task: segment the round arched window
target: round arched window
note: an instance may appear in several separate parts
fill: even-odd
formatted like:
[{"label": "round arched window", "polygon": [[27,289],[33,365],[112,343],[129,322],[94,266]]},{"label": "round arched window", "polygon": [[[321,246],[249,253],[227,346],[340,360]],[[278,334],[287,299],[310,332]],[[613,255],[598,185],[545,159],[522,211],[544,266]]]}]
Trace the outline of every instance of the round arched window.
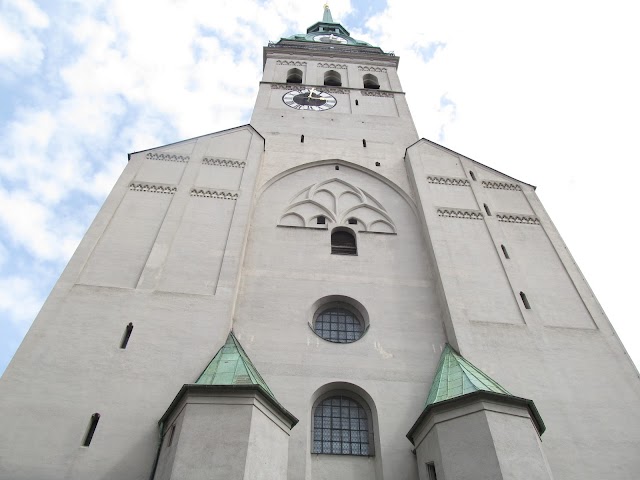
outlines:
[{"label": "round arched window", "polygon": [[331,342],[338,343],[351,343],[356,341],[361,338],[364,332],[364,325],[360,318],[348,309],[339,307],[332,307],[323,310],[318,313],[313,326],[314,332],[324,339]]}]

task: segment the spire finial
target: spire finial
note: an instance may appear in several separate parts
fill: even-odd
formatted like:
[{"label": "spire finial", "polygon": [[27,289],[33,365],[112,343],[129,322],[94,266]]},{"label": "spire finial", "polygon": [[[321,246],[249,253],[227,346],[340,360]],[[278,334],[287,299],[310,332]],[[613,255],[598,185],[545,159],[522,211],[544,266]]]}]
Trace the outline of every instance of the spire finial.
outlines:
[{"label": "spire finial", "polygon": [[335,23],[332,17],[332,16],[328,3],[325,3],[324,6],[323,22],[328,23]]}]

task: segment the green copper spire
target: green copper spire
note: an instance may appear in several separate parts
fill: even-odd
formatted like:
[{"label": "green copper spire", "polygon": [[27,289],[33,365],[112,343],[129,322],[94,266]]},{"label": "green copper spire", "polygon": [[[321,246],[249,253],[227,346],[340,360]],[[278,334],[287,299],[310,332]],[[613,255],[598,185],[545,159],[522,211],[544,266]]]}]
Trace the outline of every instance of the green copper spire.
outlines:
[{"label": "green copper spire", "polygon": [[511,395],[508,391],[453,350],[453,349],[448,343],[441,355],[439,366],[431,387],[425,406],[477,391],[482,390],[507,395]]},{"label": "green copper spire", "polygon": [[335,23],[332,17],[332,15],[328,4],[324,4],[324,10],[322,22],[327,23]]},{"label": "green copper spire", "polygon": [[275,400],[275,397],[249,358],[232,332],[230,332],[225,344],[217,353],[198,379],[195,384],[208,385],[244,385],[251,384],[261,386],[269,396]]}]

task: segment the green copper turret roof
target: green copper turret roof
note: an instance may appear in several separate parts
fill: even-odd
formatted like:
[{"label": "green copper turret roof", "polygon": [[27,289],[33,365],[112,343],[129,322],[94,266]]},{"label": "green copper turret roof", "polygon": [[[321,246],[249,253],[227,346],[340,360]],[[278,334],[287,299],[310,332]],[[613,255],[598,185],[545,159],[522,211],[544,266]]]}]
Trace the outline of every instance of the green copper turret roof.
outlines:
[{"label": "green copper turret roof", "polygon": [[246,385],[251,384],[261,386],[275,401],[275,397],[243,349],[233,333],[234,332],[230,332],[225,344],[216,354],[195,383],[202,385]]},{"label": "green copper turret roof", "polygon": [[425,406],[447,400],[480,390],[502,394],[511,395],[507,390],[457,353],[454,350],[448,343],[441,355],[439,366],[431,387]]},{"label": "green copper turret roof", "polygon": [[323,20],[321,20],[325,23],[334,23],[329,6],[330,5],[326,4],[324,6]]}]

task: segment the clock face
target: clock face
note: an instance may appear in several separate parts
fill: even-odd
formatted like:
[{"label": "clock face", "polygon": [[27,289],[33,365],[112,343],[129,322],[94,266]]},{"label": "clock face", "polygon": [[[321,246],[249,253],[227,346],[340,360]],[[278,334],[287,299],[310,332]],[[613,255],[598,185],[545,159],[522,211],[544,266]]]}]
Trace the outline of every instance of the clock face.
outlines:
[{"label": "clock face", "polygon": [[319,111],[331,109],[337,104],[336,98],[325,92],[311,88],[312,89],[293,90],[285,93],[282,99],[285,104],[290,107],[299,110],[304,110]]},{"label": "clock face", "polygon": [[314,41],[326,43],[330,43],[347,44],[348,42],[345,38],[338,36],[334,34],[323,34],[321,35],[317,35],[313,37]]}]

